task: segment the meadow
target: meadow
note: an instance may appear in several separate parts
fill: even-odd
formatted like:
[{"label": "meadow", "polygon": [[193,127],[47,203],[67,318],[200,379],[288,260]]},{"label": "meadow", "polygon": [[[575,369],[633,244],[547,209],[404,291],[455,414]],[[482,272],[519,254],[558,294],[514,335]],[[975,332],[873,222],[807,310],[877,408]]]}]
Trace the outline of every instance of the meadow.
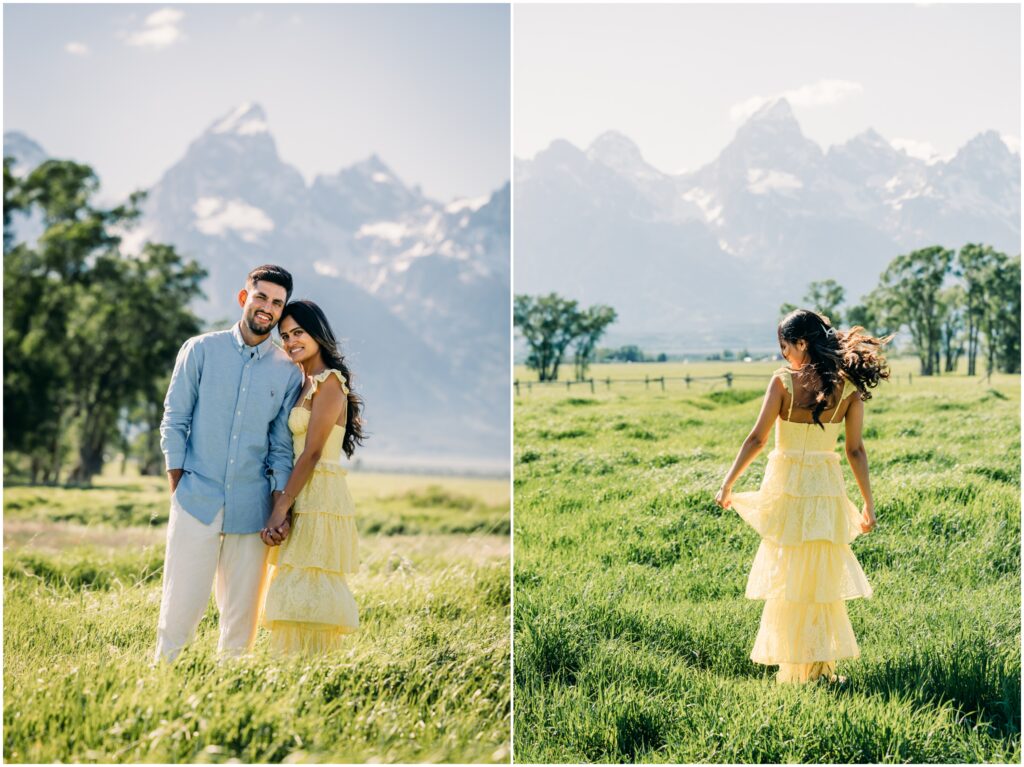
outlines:
[{"label": "meadow", "polygon": [[[764,603],[745,599],[743,589],[760,538],[734,512],[718,509],[712,498],[756,416],[770,375],[781,362],[602,365],[591,367],[595,379],[637,379],[639,383],[589,386],[521,386],[515,401],[514,760],[524,762],[1020,763],[1020,376],[918,378],[914,361],[896,360],[897,381],[882,385],[866,405],[865,436],[879,521],[877,530],[852,544],[875,592],[873,599],[847,602],[862,657],[839,662],[845,685],[777,686],[771,669],[748,660]],[[727,371],[754,375],[727,386],[724,380],[644,386],[643,378],[719,375]],[[736,485],[737,492],[758,487],[769,447]],[[861,497],[843,456],[849,496],[859,505]]]},{"label": "meadow", "polygon": [[150,666],[159,607],[168,504],[165,479],[121,475],[110,469],[89,489],[7,486],[4,495],[4,757],[6,762],[507,762],[509,758],[509,481],[353,473],[348,476],[359,515],[362,566],[350,583],[359,605],[362,627],[336,655],[301,661],[271,657],[262,628],[252,658],[217,662],[217,615],[212,600],[194,642],[175,665]]}]

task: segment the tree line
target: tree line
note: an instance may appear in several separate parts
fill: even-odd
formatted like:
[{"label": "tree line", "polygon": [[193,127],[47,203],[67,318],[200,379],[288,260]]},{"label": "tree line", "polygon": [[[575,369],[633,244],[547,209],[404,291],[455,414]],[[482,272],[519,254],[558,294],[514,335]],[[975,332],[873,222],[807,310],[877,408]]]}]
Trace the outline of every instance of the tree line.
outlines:
[{"label": "tree line", "polygon": [[616,310],[606,305],[596,305],[582,310],[576,301],[551,293],[544,296],[515,295],[513,307],[514,326],[520,330],[529,348],[526,366],[537,371],[540,382],[557,380],[562,358],[571,347],[573,353],[575,380],[584,380],[589,366],[594,360],[598,342],[605,331],[617,318]]},{"label": "tree line", "polygon": [[[879,336],[906,329],[920,365],[920,374],[927,376],[957,371],[961,359],[966,360],[967,375],[977,375],[979,357],[984,359],[986,376],[994,372],[1019,373],[1021,349],[1021,256],[1010,257],[987,244],[966,244],[958,252],[938,245],[925,248],[895,257],[882,274],[878,285],[856,305],[841,310],[845,297],[845,290],[833,279],[810,283],[803,300],[807,306],[829,317],[833,325],[860,325]],[[784,303],[779,312],[785,314],[797,307]]]},{"label": "tree line", "polygon": [[[968,244],[956,251],[936,245],[895,257],[881,274],[878,285],[857,304],[844,307],[846,295],[843,286],[831,279],[809,283],[803,304],[829,317],[833,325],[860,325],[878,337],[906,330],[920,365],[920,374],[927,376],[957,371],[961,360],[966,360],[967,375],[977,375],[979,359],[983,360],[987,376],[994,372],[1019,373],[1021,349],[1021,256],[1009,256],[985,244]],[[617,316],[613,308],[601,305],[582,310],[576,302],[553,293],[543,296],[516,295],[514,302],[514,325],[521,333],[528,347],[527,367],[536,370],[540,381],[557,380],[561,361],[570,349],[574,351],[575,380],[583,380],[596,352],[602,358],[642,361],[646,358],[637,347],[623,347],[615,353],[597,349],[597,341]],[[780,306],[780,316],[798,307],[788,303]]]},{"label": "tree line", "polygon": [[[100,181],[89,166],[62,160],[48,160],[21,178],[12,174],[13,158],[4,158],[3,386],[5,472],[17,465],[32,482],[56,483],[64,473],[70,482],[88,484],[102,469],[105,453],[112,444],[126,450],[133,435],[137,438],[145,472],[162,472],[158,430],[167,380],[181,342],[203,330],[200,321],[188,308],[207,273],[194,261],[185,262],[171,245],[149,242],[135,258],[122,253],[120,233],[127,231],[138,218],[144,193],[134,193],[125,204],[106,209],[94,203]],[[15,220],[41,221],[42,233],[34,242],[16,241]]]}]

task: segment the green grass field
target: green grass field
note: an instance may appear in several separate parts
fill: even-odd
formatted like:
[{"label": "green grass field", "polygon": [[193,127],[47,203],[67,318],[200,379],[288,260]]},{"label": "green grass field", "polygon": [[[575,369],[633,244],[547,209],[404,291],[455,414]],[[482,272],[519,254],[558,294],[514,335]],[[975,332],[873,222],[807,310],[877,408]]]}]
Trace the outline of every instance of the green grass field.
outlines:
[{"label": "green grass field", "polygon": [[[590,387],[523,387],[515,402],[515,737],[516,762],[1020,762],[1020,376],[918,378],[913,361],[895,363],[900,381],[883,385],[867,405],[865,432],[879,522],[877,531],[852,544],[876,593],[873,599],[848,602],[862,658],[839,662],[847,685],[778,686],[770,670],[748,660],[764,603],[744,599],[745,582],[760,539],[734,512],[717,509],[712,498],[757,414],[771,371],[782,363],[709,363],[594,366],[597,379],[719,374],[727,371],[762,374],[726,387],[724,381],[644,387],[643,383]],[[768,449],[737,483],[737,491],[757,488]],[[861,500],[844,456],[850,498]]]},{"label": "green grass field", "polygon": [[509,758],[509,482],[354,473],[348,477],[360,517],[362,567],[349,581],[360,608],[362,629],[337,656],[299,662],[270,657],[262,629],[253,658],[219,664],[216,657],[217,617],[212,600],[195,642],[174,667],[150,668],[159,603],[168,502],[164,479],[104,475],[92,490],[8,486],[4,495],[4,754],[6,762],[225,762],[507,762]]}]

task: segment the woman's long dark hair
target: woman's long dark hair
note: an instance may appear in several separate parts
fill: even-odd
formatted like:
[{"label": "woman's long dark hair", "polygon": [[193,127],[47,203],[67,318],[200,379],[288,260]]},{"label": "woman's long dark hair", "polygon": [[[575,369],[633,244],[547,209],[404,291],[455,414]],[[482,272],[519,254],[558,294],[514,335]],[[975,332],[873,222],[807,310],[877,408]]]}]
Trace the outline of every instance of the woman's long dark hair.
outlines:
[{"label": "woman's long dark hair", "polygon": [[815,392],[814,404],[811,409],[814,423],[824,428],[819,416],[831,405],[830,397],[840,391],[843,378],[850,380],[858,390],[863,401],[872,397],[868,389],[875,387],[890,376],[889,367],[880,349],[894,337],[877,338],[868,334],[863,327],[857,326],[845,331],[833,328],[827,317],[806,309],[797,309],[786,315],[778,325],[778,338],[794,345],[800,340],[806,340],[809,361],[803,368],[811,374],[808,380],[810,390]]},{"label": "woman's long dark hair", "polygon": [[343,443],[343,450],[350,459],[353,454],[356,446],[364,443],[363,425],[360,415],[363,403],[361,398],[354,392],[350,371],[341,353],[335,336],[323,312],[318,305],[309,300],[303,299],[288,303],[282,312],[281,321],[290,316],[308,334],[318,343],[323,361],[328,367],[339,370],[346,380],[349,392],[347,396],[347,413]]}]

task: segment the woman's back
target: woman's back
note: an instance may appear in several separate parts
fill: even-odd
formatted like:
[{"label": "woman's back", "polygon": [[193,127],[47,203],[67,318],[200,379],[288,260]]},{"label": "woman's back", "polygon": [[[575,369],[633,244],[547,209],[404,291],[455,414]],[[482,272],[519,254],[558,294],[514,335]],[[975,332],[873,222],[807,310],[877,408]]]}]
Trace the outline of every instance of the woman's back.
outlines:
[{"label": "woman's back", "polygon": [[775,430],[775,450],[789,452],[834,452],[848,404],[847,399],[857,388],[849,381],[844,379],[844,385],[835,403],[820,414],[821,427],[814,422],[812,409],[795,404],[799,402],[806,402],[808,399],[799,379],[794,380],[791,369],[784,367],[775,371],[774,375],[779,377],[786,389]]}]

